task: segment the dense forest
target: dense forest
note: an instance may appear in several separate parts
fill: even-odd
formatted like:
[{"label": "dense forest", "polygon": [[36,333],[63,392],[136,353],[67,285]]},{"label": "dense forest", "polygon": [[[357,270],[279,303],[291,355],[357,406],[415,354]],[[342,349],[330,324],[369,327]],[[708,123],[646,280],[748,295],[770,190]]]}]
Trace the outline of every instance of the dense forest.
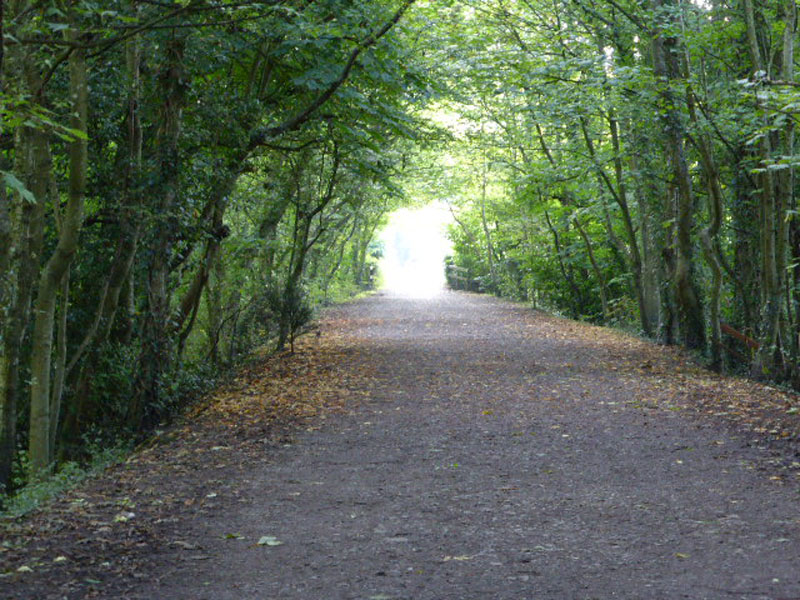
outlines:
[{"label": "dense forest", "polygon": [[414,139],[427,130],[414,114],[432,92],[425,63],[417,60],[410,0],[380,3],[343,0],[30,2],[22,0],[3,3],[3,79],[2,198],[0,206],[0,304],[2,308],[2,351],[0,355],[0,486],[15,487],[27,476],[46,472],[54,462],[83,459],[91,452],[148,431],[259,344],[289,345],[316,305],[368,286],[374,277],[374,235],[385,215],[404,200],[391,181]]},{"label": "dense forest", "polygon": [[10,491],[52,469],[151,430],[259,345],[290,346],[318,306],[374,284],[377,234],[389,213],[408,202],[444,201],[452,211],[454,252],[447,266],[451,285],[518,298],[578,318],[635,328],[646,335],[699,352],[713,369],[735,369],[779,382],[800,386],[800,232],[796,201],[794,124],[800,108],[794,48],[798,14],[794,0],[99,0],[9,0],[2,9],[0,195],[0,485]]},{"label": "dense forest", "polygon": [[463,136],[458,159],[472,164],[452,185],[469,193],[453,193],[455,265],[472,287],[534,301],[576,317],[605,323],[634,324],[646,335],[702,352],[715,370],[727,367],[749,371],[752,376],[797,384],[800,327],[800,224],[797,220],[794,131],[800,97],[795,80],[797,8],[794,2],[714,1],[591,2],[498,2],[475,2],[454,39],[453,55],[463,67],[459,85]]}]

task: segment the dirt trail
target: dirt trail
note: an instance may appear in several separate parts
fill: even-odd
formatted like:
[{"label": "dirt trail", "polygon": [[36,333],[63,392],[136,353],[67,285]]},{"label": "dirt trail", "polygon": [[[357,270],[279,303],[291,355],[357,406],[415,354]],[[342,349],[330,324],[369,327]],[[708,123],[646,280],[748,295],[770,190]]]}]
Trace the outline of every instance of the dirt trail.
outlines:
[{"label": "dirt trail", "polygon": [[[687,364],[678,353],[614,332],[538,314],[523,307],[485,297],[450,293],[428,301],[378,295],[331,311],[323,322],[320,341],[306,340],[301,357],[324,347],[329,358],[313,363],[340,408],[306,422],[295,435],[257,443],[265,435],[247,425],[225,440],[198,435],[208,464],[175,480],[197,498],[143,543],[150,557],[134,571],[89,588],[53,576],[52,596],[213,599],[381,600],[681,598],[800,599],[800,522],[798,480],[788,445],[777,453],[756,432],[772,426],[764,415],[749,432],[730,420],[769,391],[757,385],[717,378]],[[44,588],[15,575],[10,595]]]}]

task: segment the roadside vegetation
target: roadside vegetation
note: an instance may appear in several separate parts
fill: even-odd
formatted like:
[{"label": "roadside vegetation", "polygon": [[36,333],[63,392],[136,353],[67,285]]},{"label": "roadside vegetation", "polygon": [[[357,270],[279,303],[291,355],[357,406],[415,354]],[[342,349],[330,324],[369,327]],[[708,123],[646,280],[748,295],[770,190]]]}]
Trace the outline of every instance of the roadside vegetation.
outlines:
[{"label": "roadside vegetation", "polygon": [[0,412],[0,488],[10,492],[68,465],[85,464],[94,453],[136,442],[200,394],[260,345],[289,349],[319,305],[346,298],[373,285],[379,248],[372,239],[388,213],[406,201],[392,179],[410,146],[429,129],[416,116],[418,104],[433,93],[429,67],[420,59],[412,38],[426,14],[407,15],[412,0],[380,3],[343,1],[147,2],[19,2],[3,2],[2,90],[3,134],[0,156]]}]

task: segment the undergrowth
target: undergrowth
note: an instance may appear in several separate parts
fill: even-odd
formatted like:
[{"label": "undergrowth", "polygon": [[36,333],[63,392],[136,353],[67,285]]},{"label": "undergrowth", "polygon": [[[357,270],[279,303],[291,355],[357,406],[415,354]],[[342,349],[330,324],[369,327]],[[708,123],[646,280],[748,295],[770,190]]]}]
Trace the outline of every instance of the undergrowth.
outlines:
[{"label": "undergrowth", "polygon": [[[18,453],[11,494],[3,494],[0,489],[0,521],[14,520],[35,510],[111,466],[127,459],[137,447],[158,434],[158,429],[154,427],[149,429],[146,437],[130,435],[117,431],[117,439],[125,440],[112,445],[108,436],[97,435],[91,440],[85,439],[85,459],[78,461],[72,460],[61,463],[52,475],[41,481],[30,479],[26,452]],[[251,348],[249,352],[238,357],[235,365],[221,371],[208,364],[194,364],[177,372],[168,389],[163,390],[164,404],[159,407],[158,428],[168,424],[208,397],[208,392],[218,386],[254,359],[272,351],[271,340],[262,338],[260,344]],[[320,309],[372,294],[376,290],[366,290],[357,286],[337,286],[324,302],[321,298],[315,298]]]},{"label": "undergrowth", "polygon": [[[11,496],[0,497],[0,519],[7,520],[16,519],[33,511],[81,483],[87,479],[100,473],[109,467],[126,459],[132,450],[132,444],[123,444],[110,448],[98,449],[92,453],[91,458],[87,463],[82,464],[72,461],[61,464],[53,475],[41,481],[30,482],[20,488]],[[27,470],[26,459],[22,454],[23,467]]]}]

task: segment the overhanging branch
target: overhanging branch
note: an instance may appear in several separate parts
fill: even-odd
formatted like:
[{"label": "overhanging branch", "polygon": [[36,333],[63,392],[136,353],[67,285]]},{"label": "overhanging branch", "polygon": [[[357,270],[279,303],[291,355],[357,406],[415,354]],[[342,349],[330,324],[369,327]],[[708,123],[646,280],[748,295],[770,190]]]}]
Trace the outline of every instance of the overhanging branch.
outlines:
[{"label": "overhanging branch", "polygon": [[389,21],[377,31],[372,33],[363,40],[353,49],[338,78],[334,81],[302,111],[278,125],[258,130],[250,137],[249,150],[264,145],[286,133],[297,129],[302,125],[322,106],[326,103],[347,80],[361,53],[371,47],[397,24],[407,10],[415,0],[405,0]]}]

